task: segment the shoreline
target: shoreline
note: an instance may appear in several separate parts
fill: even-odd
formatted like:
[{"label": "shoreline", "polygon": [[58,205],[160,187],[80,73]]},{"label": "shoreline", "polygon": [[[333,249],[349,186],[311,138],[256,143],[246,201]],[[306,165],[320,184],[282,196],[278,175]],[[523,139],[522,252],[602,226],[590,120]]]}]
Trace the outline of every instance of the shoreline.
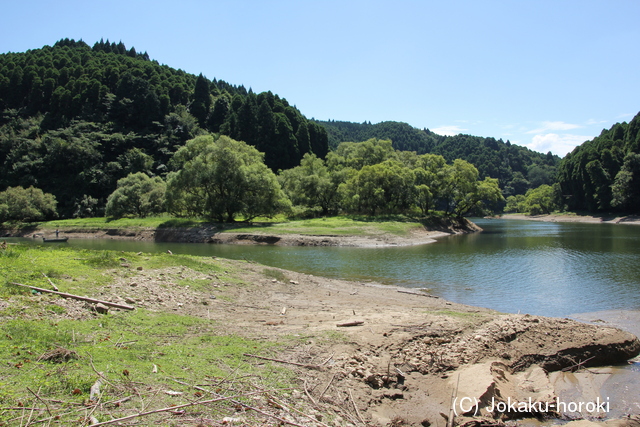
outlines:
[{"label": "shoreline", "polygon": [[[375,232],[359,235],[351,235],[288,233],[269,233],[258,230],[252,233],[248,232],[234,232],[233,229],[222,231],[210,226],[198,227],[170,228],[96,228],[85,229],[74,227],[58,227],[61,237],[66,237],[74,239],[114,239],[146,241],[184,243],[235,244],[249,244],[295,246],[331,246],[354,247],[384,247],[413,246],[433,243],[439,238],[457,234],[463,234],[483,231],[480,227],[466,219],[463,224],[452,224],[446,227],[442,226],[413,230],[406,236],[382,232]],[[54,235],[56,229],[47,227],[37,227],[30,229],[0,228],[0,234],[4,237],[42,238]]]},{"label": "shoreline", "polygon": [[640,225],[640,216],[634,215],[625,216],[605,215],[597,216],[599,215],[565,214],[559,214],[537,215],[531,216],[524,214],[519,214],[504,214],[496,217],[500,219],[525,220],[533,221],[552,222],[592,223],[609,224],[619,224]]}]

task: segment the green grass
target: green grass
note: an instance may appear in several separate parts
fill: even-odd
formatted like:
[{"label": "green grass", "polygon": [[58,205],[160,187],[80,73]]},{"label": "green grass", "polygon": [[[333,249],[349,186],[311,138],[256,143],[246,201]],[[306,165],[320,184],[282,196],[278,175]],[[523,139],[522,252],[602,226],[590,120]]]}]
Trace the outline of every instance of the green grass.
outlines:
[{"label": "green grass", "polygon": [[15,227],[36,231],[60,229],[61,231],[82,230],[90,231],[112,229],[137,231],[145,229],[207,227],[213,227],[220,231],[263,234],[287,234],[349,236],[373,236],[385,234],[403,237],[408,236],[413,230],[424,229],[425,227],[436,228],[446,227],[450,220],[434,213],[431,217],[418,219],[402,215],[383,215],[374,217],[362,215],[346,215],[308,219],[290,220],[283,215],[279,215],[273,218],[256,218],[250,223],[242,223],[240,218],[234,224],[223,224],[213,223],[203,219],[176,218],[168,216],[163,216],[143,218],[125,218],[114,220],[106,218],[82,218],[61,220],[27,224],[19,224]]},{"label": "green grass", "polygon": [[414,229],[423,228],[422,224],[415,220],[402,216],[369,217],[363,216],[335,216],[302,220],[298,220],[276,223],[256,223],[250,226],[234,228],[229,230],[235,232],[258,233],[319,235],[362,236],[373,235],[385,233],[400,236],[407,236]]},{"label": "green grass", "polygon": [[154,216],[156,217],[136,218],[128,218],[112,219],[103,217],[87,218],[79,218],[49,221],[26,224],[22,224],[22,227],[32,228],[37,227],[49,229],[53,229],[57,228],[62,229],[128,229],[156,228],[169,227],[191,227],[207,225],[208,221],[199,219],[177,218],[166,216]]},{"label": "green grass", "polygon": [[459,319],[471,321],[482,318],[487,317],[487,313],[469,312],[463,312],[451,310],[446,310],[442,309],[444,310],[440,310],[433,312],[429,312],[432,314],[450,317],[459,318]]},{"label": "green grass", "polygon": [[265,268],[263,271],[264,276],[284,283],[289,281],[289,279],[283,271],[277,269],[269,268]]},{"label": "green grass", "polygon": [[[244,353],[268,355],[275,353],[284,343],[248,338],[227,333],[224,326],[188,314],[139,308],[132,311],[112,311],[107,315],[97,315],[80,320],[60,317],[67,309],[55,304],[57,296],[35,295],[28,289],[11,285],[16,282],[50,289],[43,272],[64,292],[92,296],[114,282],[116,278],[133,274],[138,265],[145,271],[180,267],[180,271],[217,275],[228,284],[246,285],[231,266],[221,260],[184,255],[126,253],[110,251],[94,251],[52,246],[11,245],[6,249],[0,249],[0,361],[0,426],[20,424],[27,420],[16,421],[16,412],[5,408],[44,407],[35,395],[47,397],[51,411],[61,417],[56,425],[78,425],[79,414],[76,409],[84,406],[100,371],[107,379],[101,399],[105,401],[131,397],[133,402],[128,409],[135,412],[145,405],[159,407],[182,403],[187,399],[194,399],[194,389],[173,380],[178,380],[190,384],[224,383],[223,391],[229,387],[247,390],[258,379],[265,388],[289,387],[294,379],[292,371],[269,363],[256,364],[244,357]],[[197,274],[186,274],[178,285],[205,290],[211,283]],[[112,409],[105,412],[97,411],[93,414],[102,422],[112,418]],[[47,355],[60,353],[73,355],[65,360],[48,359]],[[181,391],[185,397],[167,396],[162,390]],[[161,414],[154,422],[165,425]],[[47,411],[35,414],[46,419]]]}]

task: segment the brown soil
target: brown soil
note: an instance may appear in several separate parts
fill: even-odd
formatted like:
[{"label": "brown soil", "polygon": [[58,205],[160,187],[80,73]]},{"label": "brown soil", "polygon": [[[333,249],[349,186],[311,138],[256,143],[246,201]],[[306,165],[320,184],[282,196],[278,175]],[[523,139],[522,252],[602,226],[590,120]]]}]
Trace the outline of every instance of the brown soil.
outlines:
[{"label": "brown soil", "polygon": [[[500,314],[490,310],[453,303],[417,290],[336,280],[265,267],[254,263],[218,259],[222,267],[242,271],[243,286],[225,283],[217,277],[178,267],[152,271],[140,271],[131,266],[126,278],[116,275],[116,282],[93,297],[155,310],[177,311],[212,320],[224,326],[226,332],[265,340],[282,341],[283,336],[302,338],[278,355],[275,363],[295,370],[299,379],[297,395],[300,407],[336,427],[349,425],[396,426],[444,425],[450,413],[452,391],[457,388],[459,396],[478,399],[476,425],[488,425],[499,420],[532,415],[488,413],[485,409],[493,398],[503,402],[508,399],[552,401],[560,391],[553,387],[559,380],[550,374],[624,362],[640,353],[640,343],[636,337],[618,329],[538,316]],[[53,299],[49,301],[67,308],[65,315],[79,319],[97,315],[87,309],[87,303],[69,299]],[[210,280],[210,287],[201,291],[171,285],[183,278]],[[456,423],[471,422],[465,417],[456,417]],[[253,363],[265,363],[264,360],[248,358]],[[302,425],[322,425],[306,420]],[[357,326],[338,326],[352,323]]]},{"label": "brown soil", "polygon": [[505,214],[500,217],[504,219],[514,219],[529,220],[549,222],[570,222],[593,223],[624,224],[640,225],[640,217],[634,215],[628,216],[605,215],[599,216],[592,215],[566,214],[533,215],[533,216],[522,214]]}]

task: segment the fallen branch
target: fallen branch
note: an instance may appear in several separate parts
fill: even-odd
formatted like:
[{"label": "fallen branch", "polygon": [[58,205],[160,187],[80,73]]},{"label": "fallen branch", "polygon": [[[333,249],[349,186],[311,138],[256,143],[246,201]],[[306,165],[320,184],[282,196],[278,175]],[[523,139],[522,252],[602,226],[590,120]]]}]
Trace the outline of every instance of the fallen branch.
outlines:
[{"label": "fallen branch", "polygon": [[319,365],[319,366],[323,366],[327,364],[333,357],[335,354],[335,352],[333,352],[326,360]]},{"label": "fallen branch", "polygon": [[366,423],[363,419],[361,415],[354,399],[352,393],[351,389],[349,389],[349,395],[358,418],[362,424],[366,425]]},{"label": "fallen branch", "polygon": [[[254,411],[265,416],[275,419],[282,424],[287,424],[292,425],[298,427],[305,427],[305,426],[289,421],[272,414],[270,414],[259,409],[237,400],[233,398],[230,398],[231,402],[235,404]],[[185,382],[172,378],[168,378],[178,383],[183,385],[192,387],[196,389],[213,395],[222,397],[221,395],[215,392],[196,385],[189,384]],[[296,410],[306,417],[318,422],[315,418]],[[260,392],[252,393],[250,394],[263,393],[267,393],[267,391],[262,391]],[[269,397],[272,399],[274,397]],[[277,402],[280,404],[282,402]]]},{"label": "fallen branch", "polygon": [[398,289],[397,292],[401,293],[405,293],[407,294],[423,296],[433,298],[439,298],[439,296],[437,296],[429,294],[422,292],[411,290]]},{"label": "fallen branch", "polygon": [[270,399],[274,400],[276,403],[283,407],[289,408],[290,410],[295,412],[307,418],[312,420],[316,423],[322,425],[320,426],[329,427],[328,425],[322,422],[316,418],[301,411],[286,403],[279,400],[272,396],[270,396]]},{"label": "fallen branch", "polygon": [[261,356],[251,354],[247,353],[242,354],[247,357],[251,357],[280,363],[289,364],[306,368],[319,370],[322,369],[321,366],[317,365],[305,364],[277,359]]},{"label": "fallen branch", "polygon": [[[51,416],[52,414],[48,404],[39,396],[39,394],[33,391],[28,387],[26,387],[27,390],[34,395],[37,399],[38,400],[44,404],[46,408],[46,410],[49,414]],[[40,391],[39,389],[38,392]]]},{"label": "fallen branch", "polygon": [[307,383],[305,378],[304,382],[304,386],[303,384],[304,390],[306,395],[312,403],[315,408],[318,408],[318,405],[314,398],[312,397],[307,388]]},{"label": "fallen branch", "polygon": [[320,395],[320,398],[322,398],[332,383],[336,375],[335,372],[326,386],[323,391]]},{"label": "fallen branch", "polygon": [[183,404],[139,413],[103,422],[92,424],[88,427],[95,427],[117,423],[135,418],[142,417],[153,414],[164,412],[174,411],[178,409],[194,406],[223,401],[232,400],[241,397],[264,393],[264,391],[257,391],[234,396],[222,397]]},{"label": "fallen branch", "polygon": [[43,276],[48,280],[50,284],[53,288],[55,291],[59,291],[58,287],[57,287],[45,273],[42,273]]},{"label": "fallen branch", "polygon": [[574,365],[566,367],[561,370],[563,372],[572,371],[576,368],[584,367],[584,363],[585,364],[596,357],[594,356],[590,357],[585,360],[578,363],[575,363]]},{"label": "fallen branch", "polygon": [[74,299],[88,302],[96,304],[101,303],[105,305],[117,308],[128,310],[134,310],[135,307],[123,304],[120,304],[107,301],[104,301],[92,298],[75,295],[56,291],[45,289],[13,282],[8,282],[13,285],[29,288],[36,291],[55,294],[61,296],[65,298],[70,298]]},{"label": "fallen branch", "polygon": [[346,327],[359,326],[365,323],[363,322],[365,321],[351,321],[353,322],[348,322],[335,325],[338,327]]}]

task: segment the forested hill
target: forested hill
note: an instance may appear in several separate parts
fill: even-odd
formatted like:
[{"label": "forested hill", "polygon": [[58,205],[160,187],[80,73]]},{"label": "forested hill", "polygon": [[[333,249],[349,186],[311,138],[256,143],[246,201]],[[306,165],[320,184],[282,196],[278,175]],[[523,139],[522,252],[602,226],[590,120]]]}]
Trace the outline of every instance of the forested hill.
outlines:
[{"label": "forested hill", "polygon": [[341,141],[359,142],[374,138],[392,140],[394,149],[406,151],[414,151],[420,154],[430,153],[442,155],[449,162],[459,158],[472,163],[479,171],[481,178],[488,177],[497,178],[505,196],[525,193],[528,189],[555,182],[556,170],[561,158],[550,153],[544,154],[533,151],[525,147],[516,145],[489,137],[487,138],[468,135],[444,136],[436,134],[427,129],[420,130],[406,123],[389,121],[376,124],[338,121],[315,121],[325,127],[329,136],[329,145],[333,150]]},{"label": "forested hill", "polygon": [[265,163],[274,170],[295,167],[307,151],[324,158],[328,150],[328,139],[324,127],[306,119],[298,109],[270,91],[256,94],[242,86],[235,86],[220,80],[211,80],[160,64],[132,48],[102,40],[91,47],[84,42],[64,39],[54,45],[19,53],[0,54],[0,189],[10,186],[34,186],[57,196],[59,212],[64,216],[71,216],[73,208],[87,198],[103,200],[116,188],[116,182],[130,173],[142,171],[152,175],[164,175],[171,155],[188,140],[202,133],[220,133],[248,143],[265,153]]},{"label": "forested hill", "polygon": [[572,210],[605,211],[616,210],[626,212],[640,213],[640,112],[630,122],[617,123],[609,129],[603,130],[599,136],[578,146],[562,160],[558,172],[558,181],[568,208]]}]

